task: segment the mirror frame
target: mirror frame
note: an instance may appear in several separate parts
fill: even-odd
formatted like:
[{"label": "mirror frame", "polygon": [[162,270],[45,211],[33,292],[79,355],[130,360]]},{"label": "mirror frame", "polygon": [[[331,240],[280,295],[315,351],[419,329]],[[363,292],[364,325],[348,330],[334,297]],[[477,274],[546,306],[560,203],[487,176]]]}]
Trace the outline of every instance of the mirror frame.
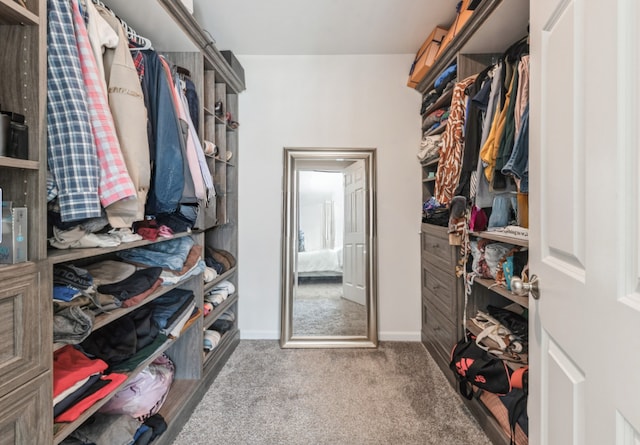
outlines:
[{"label": "mirror frame", "polygon": [[[376,148],[355,149],[351,148],[294,148],[284,147],[282,236],[281,279],[281,331],[280,344],[282,348],[375,348],[378,344],[377,319],[377,246],[376,223]],[[365,335],[359,336],[309,336],[293,335],[293,300],[296,275],[294,268],[298,243],[298,218],[299,214],[297,168],[298,163],[333,161],[337,160],[364,160],[367,179],[367,190],[365,215],[367,216],[366,227],[366,278],[367,288],[366,305],[367,327]]]}]

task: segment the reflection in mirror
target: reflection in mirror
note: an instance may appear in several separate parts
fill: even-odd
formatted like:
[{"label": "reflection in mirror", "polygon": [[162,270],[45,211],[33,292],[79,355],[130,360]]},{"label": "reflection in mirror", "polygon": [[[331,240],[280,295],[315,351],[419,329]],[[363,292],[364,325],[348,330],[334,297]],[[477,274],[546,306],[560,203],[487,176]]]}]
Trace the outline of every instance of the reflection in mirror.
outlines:
[{"label": "reflection in mirror", "polygon": [[375,272],[374,215],[373,195],[375,180],[374,150],[312,149],[285,149],[285,191],[283,235],[283,304],[281,344],[285,347],[348,347],[359,346],[372,347],[377,345]]}]

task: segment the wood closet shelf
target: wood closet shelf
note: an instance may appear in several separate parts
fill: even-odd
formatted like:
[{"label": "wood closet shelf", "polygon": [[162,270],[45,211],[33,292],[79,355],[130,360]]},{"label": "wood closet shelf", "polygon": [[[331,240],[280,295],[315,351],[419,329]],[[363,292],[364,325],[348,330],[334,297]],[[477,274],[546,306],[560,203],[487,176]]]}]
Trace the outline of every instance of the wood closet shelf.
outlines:
[{"label": "wood closet shelf", "polygon": [[498,232],[488,231],[484,231],[480,232],[470,232],[470,235],[477,237],[496,241],[515,245],[523,247],[528,247],[528,239],[525,239]]},{"label": "wood closet shelf", "polygon": [[50,248],[48,254],[48,258],[52,264],[57,264],[105,255],[116,252],[154,244],[199,233],[199,231],[195,230],[191,232],[185,232],[174,234],[172,238],[159,238],[155,241],[141,240],[128,243],[122,243],[118,246],[112,247],[79,248],[71,249],[60,249]]},{"label": "wood closet shelf", "polygon": [[218,360],[219,356],[225,354],[226,350],[231,346],[234,341],[239,335],[239,331],[236,326],[222,335],[220,340],[217,346],[211,351],[207,353],[204,353],[204,365],[206,369],[214,365]]},{"label": "wood closet shelf", "polygon": [[453,88],[452,88],[442,93],[440,97],[432,104],[427,108],[422,116],[427,116],[431,113],[437,110],[446,106],[448,107],[451,101],[453,93]]},{"label": "wood closet shelf", "polygon": [[19,169],[30,170],[38,170],[40,167],[40,163],[37,161],[25,160],[7,157],[0,156],[0,167],[6,167]]},{"label": "wood closet shelf", "polygon": [[429,131],[425,134],[426,136],[430,136],[442,133],[445,131],[446,127],[446,122],[445,122],[441,124],[441,125],[434,129]]},{"label": "wood closet shelf", "polygon": [[514,302],[528,309],[528,297],[523,297],[515,295],[504,286],[495,282],[494,280],[476,277],[473,282],[484,287],[500,295],[505,298]]},{"label": "wood closet shelf", "polygon": [[235,265],[234,267],[233,267],[227,271],[219,275],[210,282],[209,283],[205,283],[203,291],[205,294],[219,283],[232,275],[236,272],[237,268]]},{"label": "wood closet shelf", "polygon": [[208,329],[224,312],[235,304],[238,300],[238,294],[234,293],[221,303],[212,311],[205,317],[203,323],[204,329]]},{"label": "wood closet shelf", "polygon": [[[522,359],[522,363],[504,360],[508,367],[514,370],[520,369],[528,364],[528,354],[519,354]],[[467,320],[465,327],[469,331],[475,336],[479,335],[483,331],[470,320]],[[487,338],[484,340],[487,347],[494,349],[500,349],[497,343]]]},{"label": "wood closet shelf", "polygon": [[0,0],[0,24],[5,25],[40,25],[40,18],[35,14],[22,6],[18,3],[12,0]]}]

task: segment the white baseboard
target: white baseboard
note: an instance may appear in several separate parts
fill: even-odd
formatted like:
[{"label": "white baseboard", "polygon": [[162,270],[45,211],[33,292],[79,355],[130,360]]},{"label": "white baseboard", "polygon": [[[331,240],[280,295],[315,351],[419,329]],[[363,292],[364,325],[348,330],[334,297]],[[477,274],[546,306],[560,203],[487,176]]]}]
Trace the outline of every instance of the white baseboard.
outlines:
[{"label": "white baseboard", "polygon": [[247,340],[280,340],[280,331],[249,331],[240,329],[240,338]]},{"label": "white baseboard", "polygon": [[[398,332],[395,331],[391,332],[379,332],[379,341],[400,341],[417,342],[421,341],[421,336],[420,332]],[[280,332],[276,331],[250,331],[241,329],[241,339],[252,340],[280,340]]]},{"label": "white baseboard", "polygon": [[379,341],[400,341],[417,342],[421,341],[421,333],[412,331],[406,332],[401,332],[394,331],[390,332],[379,332]]}]

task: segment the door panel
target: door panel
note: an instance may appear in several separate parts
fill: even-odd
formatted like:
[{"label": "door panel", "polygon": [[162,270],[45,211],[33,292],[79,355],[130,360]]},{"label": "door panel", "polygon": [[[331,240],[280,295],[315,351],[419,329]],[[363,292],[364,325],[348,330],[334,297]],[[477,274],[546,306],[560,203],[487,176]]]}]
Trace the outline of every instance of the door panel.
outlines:
[{"label": "door panel", "polygon": [[[576,90],[582,82],[577,76],[574,38],[575,28],[574,18],[576,10],[572,2],[559,5],[560,10],[555,12],[554,17],[549,19],[545,27],[542,44],[542,120],[541,124],[543,129],[542,142],[543,147],[556,147],[545,154],[542,160],[541,172],[544,190],[543,201],[545,206],[541,229],[543,238],[542,242],[547,260],[555,262],[558,268],[580,279],[584,274],[584,161],[584,145],[580,143],[580,133],[583,125],[582,108],[579,102],[580,94],[576,94]],[[555,199],[561,189],[564,199]],[[559,66],[562,70],[562,75],[558,75]]]},{"label": "door panel", "polygon": [[626,371],[640,368],[640,292],[640,214],[639,109],[640,55],[637,25],[640,21],[638,0],[544,0],[531,2],[530,207],[530,273],[538,275],[540,300],[530,300],[530,349],[529,444],[615,445],[638,445],[640,426],[640,373]]},{"label": "door panel", "polygon": [[366,301],[366,286],[367,278],[365,273],[366,257],[366,243],[367,235],[365,230],[367,212],[365,202],[366,181],[363,161],[357,161],[343,171],[345,188],[344,243],[343,297],[354,302],[364,305]]},{"label": "door panel", "polygon": [[545,333],[545,337],[542,361],[545,365],[548,387],[545,392],[550,396],[546,400],[544,410],[549,413],[549,430],[554,432],[547,443],[560,445],[585,443],[583,438],[585,415],[584,408],[585,392],[585,378],[583,373],[561,349],[554,341],[550,339]]}]

